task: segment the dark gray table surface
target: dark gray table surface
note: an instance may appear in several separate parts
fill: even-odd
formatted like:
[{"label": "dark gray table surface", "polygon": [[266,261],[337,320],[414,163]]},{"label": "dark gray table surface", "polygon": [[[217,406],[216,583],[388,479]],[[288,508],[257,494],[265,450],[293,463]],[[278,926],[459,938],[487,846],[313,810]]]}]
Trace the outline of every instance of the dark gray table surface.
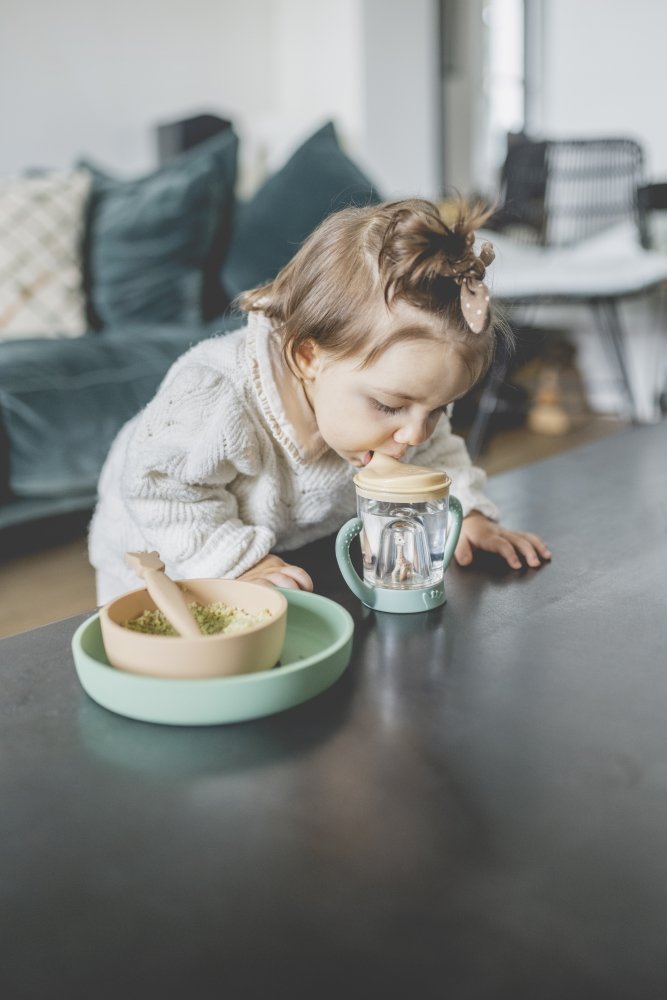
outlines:
[{"label": "dark gray table surface", "polygon": [[667,987],[667,424],[639,428],[491,480],[488,491],[502,506],[505,524],[538,530],[554,549],[551,565],[515,574],[491,559],[448,571],[448,606],[422,615],[393,616],[369,613],[345,590],[333,565],[332,540],[310,547],[304,558],[321,590],[344,604],[356,618],[352,664],[335,687],[303,706],[261,721],[211,728],[162,727],[124,719],[99,707],[80,689],[68,645],[81,616],[0,641],[0,994],[3,998],[258,997],[565,998],[665,998]]}]

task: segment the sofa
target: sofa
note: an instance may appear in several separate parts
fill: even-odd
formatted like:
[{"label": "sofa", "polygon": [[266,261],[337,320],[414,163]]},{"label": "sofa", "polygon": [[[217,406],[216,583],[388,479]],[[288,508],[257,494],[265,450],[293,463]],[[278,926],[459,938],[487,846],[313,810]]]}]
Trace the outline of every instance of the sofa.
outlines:
[{"label": "sofa", "polygon": [[[381,199],[374,185],[342,149],[332,122],[327,122],[305,141],[279,170],[267,177],[250,198],[241,201],[237,194],[238,139],[232,126],[172,158],[149,175],[131,180],[117,179],[87,160],[74,166],[79,199],[85,186],[83,218],[76,246],[80,268],[80,315],[51,300],[51,311],[34,312],[38,332],[31,334],[30,318],[4,326],[0,297],[0,530],[56,515],[93,509],[97,480],[110,444],[121,426],[151,398],[171,363],[189,347],[211,334],[228,332],[244,322],[233,301],[245,289],[272,278],[325,216],[349,204],[367,204]],[[19,311],[26,300],[24,293],[15,298]],[[73,295],[72,280],[62,294]]]}]

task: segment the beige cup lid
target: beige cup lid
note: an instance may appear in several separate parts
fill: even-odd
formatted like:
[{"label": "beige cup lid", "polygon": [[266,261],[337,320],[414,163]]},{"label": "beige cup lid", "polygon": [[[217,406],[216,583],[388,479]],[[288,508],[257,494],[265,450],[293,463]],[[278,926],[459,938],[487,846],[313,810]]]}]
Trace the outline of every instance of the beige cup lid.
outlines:
[{"label": "beige cup lid", "polygon": [[409,502],[438,499],[448,495],[451,480],[445,473],[425,467],[406,464],[376,451],[370,462],[353,478],[358,495],[371,499]]}]

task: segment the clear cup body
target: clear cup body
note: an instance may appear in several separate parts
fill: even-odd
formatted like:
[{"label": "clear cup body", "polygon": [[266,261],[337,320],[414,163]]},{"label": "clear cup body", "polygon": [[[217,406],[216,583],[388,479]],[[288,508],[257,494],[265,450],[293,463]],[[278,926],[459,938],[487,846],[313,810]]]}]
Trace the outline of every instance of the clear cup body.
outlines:
[{"label": "clear cup body", "polygon": [[404,590],[418,589],[439,583],[443,577],[444,550],[447,534],[449,501],[447,496],[433,500],[411,502],[378,500],[357,495],[357,510],[363,526],[360,535],[363,563],[364,582],[373,587]]}]

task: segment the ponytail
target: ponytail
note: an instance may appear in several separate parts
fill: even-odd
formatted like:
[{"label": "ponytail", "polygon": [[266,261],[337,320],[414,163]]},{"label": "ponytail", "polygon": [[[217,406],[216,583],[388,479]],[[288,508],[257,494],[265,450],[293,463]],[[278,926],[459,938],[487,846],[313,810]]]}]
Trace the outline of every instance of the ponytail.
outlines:
[{"label": "ponytail", "polygon": [[[400,299],[424,313],[424,336],[441,336],[456,343],[475,369],[485,370],[493,355],[497,330],[511,344],[511,330],[492,308],[484,277],[493,257],[492,245],[486,242],[478,255],[474,251],[475,232],[492,213],[479,204],[454,203],[447,222],[434,203],[420,198],[338,211],[322,222],[273,281],[242,294],[238,303],[246,311],[261,311],[271,318],[281,333],[286,361],[294,360],[301,344],[310,339],[339,358],[361,353],[365,365],[381,348],[373,335],[377,325],[379,300],[390,310]],[[414,326],[404,336],[418,337]]]}]

